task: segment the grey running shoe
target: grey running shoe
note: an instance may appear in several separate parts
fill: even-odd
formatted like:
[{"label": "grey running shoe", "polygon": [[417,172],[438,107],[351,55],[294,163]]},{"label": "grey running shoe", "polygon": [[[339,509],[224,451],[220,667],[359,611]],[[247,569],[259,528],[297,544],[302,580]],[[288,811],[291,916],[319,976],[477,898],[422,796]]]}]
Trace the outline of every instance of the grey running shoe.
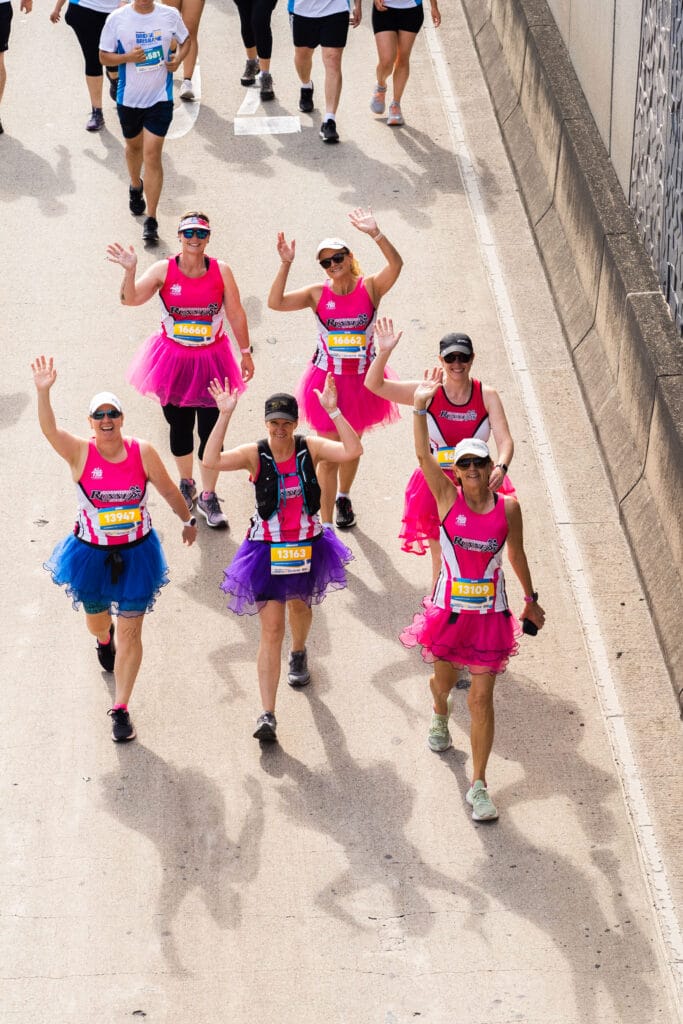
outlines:
[{"label": "grey running shoe", "polygon": [[197,491],[194,479],[188,478],[182,478],[179,483],[179,488],[184,499],[187,505],[188,511],[192,512],[193,505],[197,498]]},{"label": "grey running shoe", "polygon": [[120,709],[110,709],[108,712],[112,719],[112,738],[114,742],[128,742],[136,738],[136,732],[129,715],[128,710]]},{"label": "grey running shoe", "polygon": [[326,143],[337,143],[339,140],[335,119],[330,118],[322,123],[319,132],[320,138]]},{"label": "grey running shoe", "polygon": [[97,640],[97,654],[98,660],[101,666],[105,671],[110,673],[114,671],[116,650],[114,638],[114,626],[112,622],[109,629],[110,639],[108,644],[102,644]]},{"label": "grey running shoe", "polygon": [[305,648],[300,651],[291,651],[289,655],[288,674],[288,681],[290,686],[297,688],[305,686],[310,682],[310,674],[307,663],[307,652]]},{"label": "grey running shoe", "polygon": [[144,220],[142,236],[143,241],[151,245],[155,245],[159,242],[158,223],[156,219],[150,216]]},{"label": "grey running shoe", "polygon": [[253,736],[262,742],[275,742],[277,738],[276,732],[277,726],[275,715],[269,712],[264,712],[258,717],[256,725],[257,726]]},{"label": "grey running shoe", "polygon": [[93,107],[89,118],[85,127],[87,131],[92,132],[102,131],[105,123],[103,115],[102,109]]},{"label": "grey running shoe", "polygon": [[309,113],[314,109],[313,95],[314,89],[312,85],[311,87],[300,87],[299,111]]},{"label": "grey running shoe", "polygon": [[141,184],[139,188],[135,188],[131,185],[129,188],[129,208],[131,213],[136,216],[142,215],[145,211],[146,207],[146,203],[143,192],[144,184],[141,178]]},{"label": "grey running shoe", "polygon": [[243,73],[240,80],[242,85],[246,87],[255,85],[256,76],[259,72],[260,68],[258,57],[254,59],[247,59]]},{"label": "grey running shoe", "polygon": [[498,812],[489,795],[484,783],[480,780],[476,780],[473,785],[468,791],[466,795],[466,800],[472,807],[472,818],[476,821],[494,820],[498,818]]},{"label": "grey running shoe", "polygon": [[272,75],[268,72],[262,71],[259,76],[260,94],[260,99],[263,101],[272,101],[275,97],[273,87]]},{"label": "grey running shoe", "polygon": [[351,500],[347,497],[338,497],[335,502],[336,510],[336,526],[340,529],[349,529],[356,525],[355,515],[352,507]]},{"label": "grey running shoe", "polygon": [[206,492],[208,496],[204,498],[202,493],[198,499],[197,504],[197,508],[205,518],[209,527],[227,529],[229,525],[228,520],[221,510],[220,506],[220,502],[215,492]]},{"label": "grey running shoe", "polygon": [[184,79],[181,84],[179,91],[179,99],[189,102],[196,100],[191,79]]},{"label": "grey running shoe", "polygon": [[385,110],[385,99],[387,87],[376,84],[372,97],[370,105],[371,111],[376,114],[382,114]]},{"label": "grey running shoe", "polygon": [[394,101],[390,105],[386,123],[390,126],[400,126],[404,125],[404,119],[401,111],[400,104]]}]

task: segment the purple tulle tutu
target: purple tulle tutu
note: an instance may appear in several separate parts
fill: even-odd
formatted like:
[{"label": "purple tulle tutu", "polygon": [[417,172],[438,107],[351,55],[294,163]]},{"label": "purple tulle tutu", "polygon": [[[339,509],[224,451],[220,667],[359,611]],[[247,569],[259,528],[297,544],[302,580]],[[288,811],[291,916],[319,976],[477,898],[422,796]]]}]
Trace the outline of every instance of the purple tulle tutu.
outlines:
[{"label": "purple tulle tutu", "polygon": [[240,393],[245,390],[240,368],[232,349],[229,337],[225,334],[211,345],[201,346],[185,346],[169,339],[162,331],[151,336],[139,347],[128,368],[126,378],[131,385],[142,394],[155,396],[162,405],[170,405],[213,408],[216,404],[208,391],[209,384],[216,376],[222,384],[225,378],[229,379],[231,389],[237,388]]},{"label": "purple tulle tutu", "polygon": [[[161,588],[169,582],[167,564],[157,533],[152,530],[143,540],[131,545],[91,545],[79,540],[72,534],[57,544],[48,562],[44,563],[44,568],[51,573],[54,584],[65,587],[67,596],[71,598],[76,610],[82,602],[87,613],[109,609],[112,614],[138,614],[151,611]],[[112,577],[118,575],[117,583],[112,582]]]},{"label": "purple tulle tutu", "polygon": [[451,622],[451,612],[435,606],[429,597],[423,601],[423,611],[415,615],[413,622],[400,633],[401,643],[408,648],[422,646],[421,655],[425,662],[445,661],[474,668],[483,668],[487,671],[498,674],[505,671],[510,657],[516,655],[519,649],[517,641],[522,632],[519,621],[509,612],[492,612],[485,614],[461,613]]},{"label": "purple tulle tutu", "polygon": [[338,538],[333,530],[325,529],[318,537],[304,543],[312,543],[311,572],[286,575],[271,575],[270,546],[268,542],[246,540],[240,545],[231,563],[224,571],[224,581],[219,585],[225,593],[233,596],[226,607],[237,614],[255,614],[270,600],[285,601],[299,598],[309,606],[320,603],[330,591],[347,587],[345,567],[354,557],[352,553]]},{"label": "purple tulle tutu", "polygon": [[[376,426],[388,424],[399,420],[399,411],[397,405],[372,393],[364,385],[365,374],[333,374],[338,396],[338,405],[346,419],[359,434]],[[318,432],[336,433],[336,426],[323,409],[313,389],[323,390],[327,373],[322,369],[310,363],[297,385],[296,393],[301,419]],[[385,372],[385,378],[398,379],[388,368]]]},{"label": "purple tulle tutu", "polygon": [[[404,509],[399,538],[402,542],[401,550],[422,556],[427,552],[430,540],[438,542],[440,533],[440,521],[436,501],[427,483],[421,468],[417,468],[411,476],[406,487],[404,502]],[[516,498],[516,492],[507,474],[498,493]],[[444,470],[445,474],[453,481],[452,470]]]}]

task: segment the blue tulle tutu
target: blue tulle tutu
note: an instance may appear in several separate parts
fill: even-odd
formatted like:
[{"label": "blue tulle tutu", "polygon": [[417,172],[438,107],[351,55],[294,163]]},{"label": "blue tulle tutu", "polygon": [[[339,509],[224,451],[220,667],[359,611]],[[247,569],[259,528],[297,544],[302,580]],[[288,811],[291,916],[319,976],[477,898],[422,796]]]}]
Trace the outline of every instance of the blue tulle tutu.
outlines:
[{"label": "blue tulle tutu", "polygon": [[141,542],[130,545],[95,546],[80,541],[72,534],[58,543],[44,568],[50,573],[55,584],[65,587],[67,596],[71,598],[75,609],[82,603],[88,608],[109,609],[112,614],[138,614],[151,611],[161,588],[169,582],[167,564],[157,533],[152,530]]},{"label": "blue tulle tutu", "polygon": [[330,591],[346,588],[347,584],[345,567],[354,557],[352,553],[338,538],[332,530],[325,529],[318,537],[304,543],[312,543],[311,572],[286,575],[271,575],[270,544],[265,542],[245,540],[238,549],[230,565],[224,571],[224,581],[219,585],[226,594],[232,595],[227,608],[239,615],[257,613],[269,599],[284,602],[293,599],[300,599],[309,606],[320,603]]}]

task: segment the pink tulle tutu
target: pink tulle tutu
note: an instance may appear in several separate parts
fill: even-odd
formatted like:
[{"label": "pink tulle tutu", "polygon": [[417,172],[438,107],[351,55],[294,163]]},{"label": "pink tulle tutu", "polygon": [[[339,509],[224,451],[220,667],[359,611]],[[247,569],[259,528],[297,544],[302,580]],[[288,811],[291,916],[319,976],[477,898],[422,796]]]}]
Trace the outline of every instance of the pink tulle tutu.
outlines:
[{"label": "pink tulle tutu", "polygon": [[229,337],[225,334],[210,345],[193,347],[181,345],[171,340],[161,331],[148,338],[139,348],[128,367],[126,378],[131,385],[142,394],[155,396],[162,405],[186,406],[211,408],[216,405],[208,390],[208,384],[216,377],[222,382],[228,377],[231,389],[237,388],[241,394],[245,389],[239,365],[232,350]]},{"label": "pink tulle tutu", "polygon": [[518,654],[519,646],[517,640],[522,632],[520,622],[509,612],[490,612],[486,614],[462,613],[452,618],[452,612],[434,606],[429,597],[423,603],[423,611],[415,615],[413,622],[400,633],[401,643],[409,649],[420,645],[422,659],[426,662],[445,661],[474,668],[480,667],[497,674],[505,671],[510,657]]},{"label": "pink tulle tutu", "polygon": [[[338,405],[347,420],[359,434],[374,427],[395,422],[399,419],[399,411],[397,405],[372,393],[364,385],[365,374],[333,374],[338,393]],[[323,369],[310,364],[297,385],[296,394],[301,419],[318,432],[336,433],[336,426],[323,409],[313,389],[317,389],[322,392],[327,374]],[[397,379],[393,371],[385,370],[385,378]]]},{"label": "pink tulle tutu", "polygon": [[[429,546],[429,540],[438,541],[440,533],[440,521],[436,501],[426,481],[422,469],[418,467],[411,476],[406,487],[404,502],[404,510],[399,538],[402,542],[401,550],[418,555],[425,555]],[[498,493],[516,498],[516,492],[507,474]],[[446,475],[453,481],[452,470],[444,470]]]}]

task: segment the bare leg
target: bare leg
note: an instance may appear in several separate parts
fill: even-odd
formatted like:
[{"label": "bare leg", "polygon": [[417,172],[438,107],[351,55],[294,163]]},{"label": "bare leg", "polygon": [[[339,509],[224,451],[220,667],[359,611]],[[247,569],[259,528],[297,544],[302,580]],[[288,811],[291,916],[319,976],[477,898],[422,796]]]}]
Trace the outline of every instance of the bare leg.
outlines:
[{"label": "bare leg", "polygon": [[116,630],[117,646],[115,669],[115,703],[128,705],[141,663],[143,651],[141,636],[144,619],[144,614],[133,617],[119,616]]},{"label": "bare leg", "polygon": [[453,667],[449,662],[443,661],[436,661],[434,664],[434,674],[430,679],[430,687],[432,694],[434,711],[439,715],[446,716],[448,713],[447,698],[456,681],[455,671]]},{"label": "bare leg", "polygon": [[129,176],[131,185],[138,190],[141,186],[141,174],[143,154],[143,132],[133,138],[125,140],[125,153]]},{"label": "bare leg", "polygon": [[302,601],[297,599],[294,599],[287,602],[287,606],[290,630],[291,634],[291,650],[296,651],[300,651],[304,650],[312,622],[312,608]]},{"label": "bare leg", "polygon": [[342,78],[341,65],[343,53],[343,48],[322,47],[321,51],[323,63],[325,70],[325,113],[336,114],[342,89]]},{"label": "bare leg", "polygon": [[386,86],[388,77],[390,77],[393,71],[398,48],[398,34],[392,31],[378,33],[374,36],[377,49],[378,57],[378,62],[376,72],[376,82],[381,86]]},{"label": "bare leg", "polygon": [[281,658],[285,627],[285,606],[281,602],[268,601],[260,611],[261,637],[257,655],[257,672],[263,711],[274,713],[281,668]]},{"label": "bare leg", "polygon": [[174,456],[180,479],[193,479],[193,453],[181,456]]},{"label": "bare leg", "polygon": [[86,83],[88,90],[90,100],[92,108],[102,108],[103,76],[86,76]]},{"label": "bare leg", "polygon": [[95,636],[100,643],[106,643],[109,639],[110,633],[109,633],[112,620],[109,611],[104,611],[97,614],[86,614],[86,625],[90,633]]},{"label": "bare leg", "polygon": [[415,33],[400,31],[398,34],[398,50],[393,70],[393,97],[395,102],[400,102],[406,85],[408,80],[410,69],[410,56],[416,37]]},{"label": "bare leg", "polygon": [[428,541],[432,565],[432,590],[436,583],[441,569],[441,547],[439,541],[430,538]]},{"label": "bare leg", "polygon": [[143,158],[145,169],[145,196],[147,204],[147,216],[156,219],[158,203],[163,184],[162,151],[165,139],[150,132],[143,128],[142,136]]},{"label": "bare leg", "polygon": [[294,63],[295,69],[302,84],[307,85],[311,80],[313,56],[314,50],[307,47],[294,47]]},{"label": "bare leg", "polygon": [[339,463],[338,477],[339,491],[346,494],[349,493],[356,475],[360,461],[360,457],[349,462]]},{"label": "bare leg", "polygon": [[6,83],[6,78],[5,53],[4,51],[0,53],[0,103],[2,99]]},{"label": "bare leg", "polygon": [[207,469],[202,463],[200,466],[200,473],[202,485],[202,490],[210,492],[215,492],[220,471]]},{"label": "bare leg", "polygon": [[471,729],[470,733],[472,754],[472,781],[481,780],[486,786],[486,769],[494,738],[494,713],[493,694],[496,678],[495,674],[489,673],[476,674],[472,672],[471,688],[468,693],[468,704],[471,720]]}]

